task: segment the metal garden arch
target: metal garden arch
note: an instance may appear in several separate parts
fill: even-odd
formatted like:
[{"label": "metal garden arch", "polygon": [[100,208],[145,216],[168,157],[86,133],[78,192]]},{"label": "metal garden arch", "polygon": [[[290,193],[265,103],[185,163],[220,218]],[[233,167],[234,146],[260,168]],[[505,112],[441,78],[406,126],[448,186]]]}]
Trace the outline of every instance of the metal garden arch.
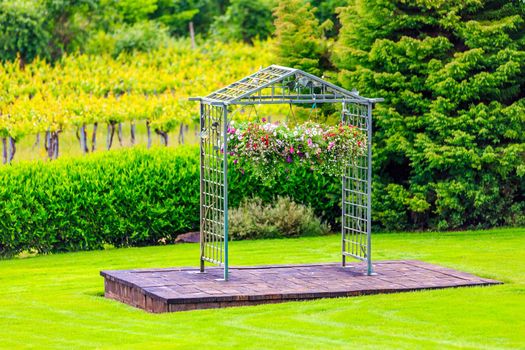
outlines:
[{"label": "metal garden arch", "polygon": [[206,262],[224,267],[224,280],[228,279],[228,174],[227,149],[228,107],[234,105],[342,103],[341,122],[353,125],[366,132],[368,137],[368,155],[358,158],[353,166],[348,167],[342,179],[342,211],[341,250],[342,266],[346,265],[346,257],[352,257],[367,262],[368,274],[372,274],[371,247],[371,186],[372,170],[371,165],[372,109],[374,104],[383,100],[362,97],[356,92],[348,91],[313,75],[297,69],[272,65],[212,93],[205,97],[194,97],[189,100],[200,101],[200,269],[203,273]]}]

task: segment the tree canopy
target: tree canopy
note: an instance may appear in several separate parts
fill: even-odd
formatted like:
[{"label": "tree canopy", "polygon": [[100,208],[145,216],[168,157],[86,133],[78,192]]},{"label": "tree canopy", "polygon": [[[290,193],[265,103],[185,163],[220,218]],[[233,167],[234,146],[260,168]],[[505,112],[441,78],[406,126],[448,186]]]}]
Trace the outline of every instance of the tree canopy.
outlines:
[{"label": "tree canopy", "polygon": [[49,34],[45,29],[42,13],[36,9],[22,2],[0,2],[0,60],[4,61],[9,60],[14,60],[19,56],[22,64],[33,59],[38,56],[46,57],[49,53],[47,45],[49,38]]}]

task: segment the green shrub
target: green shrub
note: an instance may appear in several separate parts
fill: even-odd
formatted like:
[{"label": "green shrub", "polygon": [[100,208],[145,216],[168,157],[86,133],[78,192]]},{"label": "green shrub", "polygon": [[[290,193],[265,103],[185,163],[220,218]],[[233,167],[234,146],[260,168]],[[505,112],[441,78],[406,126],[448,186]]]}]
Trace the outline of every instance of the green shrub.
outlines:
[{"label": "green shrub", "polygon": [[161,24],[150,21],[145,21],[132,24],[127,24],[121,25],[114,33],[109,33],[101,30],[97,32],[92,33],[83,48],[83,51],[89,54],[94,55],[110,54],[116,57],[123,53],[144,52],[148,52],[167,45],[170,41],[166,28]]},{"label": "green shrub", "polygon": [[315,215],[312,208],[307,206],[295,203],[288,197],[279,197],[273,202],[265,205],[260,198],[244,199],[238,208],[231,210],[229,218],[229,234],[232,239],[277,238],[327,234],[330,230],[330,226],[322,222]]},{"label": "green shrub", "polygon": [[87,41],[84,47],[83,51],[88,54],[93,55],[102,55],[107,53],[110,54],[115,54],[116,50],[115,48],[116,40],[114,36],[106,32],[102,31],[98,31],[98,32],[91,34],[90,38]]},{"label": "green shrub", "polygon": [[[135,246],[170,243],[178,234],[199,229],[199,153],[197,147],[146,149],[138,148],[91,155],[81,158],[58,159],[52,162],[20,163],[0,168],[0,256],[12,256],[24,251],[33,251],[39,253],[100,249],[106,244],[117,246]],[[245,175],[233,169],[229,172],[230,196],[230,207],[238,207],[243,199],[258,194],[264,203],[271,203],[277,195],[287,195],[297,203],[311,204],[315,213],[332,224],[340,217],[340,180],[320,176],[302,169],[296,169],[280,178],[271,186],[264,186],[246,169]]]},{"label": "green shrub", "polygon": [[244,198],[250,198],[255,195],[262,200],[263,203],[272,203],[276,196],[289,196],[294,202],[312,207],[316,216],[327,222],[332,228],[337,230],[340,222],[341,208],[340,204],[341,200],[341,180],[337,177],[326,176],[315,173],[303,167],[293,167],[287,172],[276,178],[270,183],[262,183],[260,179],[254,175],[249,167],[244,168],[244,174],[233,166],[230,166],[229,179],[229,202],[231,207],[238,207]]},{"label": "green shrub", "polygon": [[158,149],[150,151],[137,149],[93,155],[79,159],[63,159],[48,163],[39,162],[18,164],[0,169],[0,251],[0,255],[7,256],[17,254],[23,251],[34,251],[40,253],[96,249],[101,249],[105,243],[120,246],[135,246],[155,244],[165,241],[170,242],[180,233],[198,229],[199,217],[199,172],[196,149],[179,148],[175,149]]},{"label": "green shrub", "polygon": [[[149,150],[138,148],[46,162],[20,163],[0,168],[0,256],[12,256],[24,251],[40,253],[101,249],[107,244],[119,247],[172,243],[178,234],[199,229],[199,152],[197,147],[179,147],[175,148],[156,148]],[[337,231],[340,221],[341,180],[337,178],[319,175],[303,168],[292,168],[271,184],[262,184],[246,167],[244,174],[232,165],[229,174],[229,202],[231,210],[232,238],[279,237],[324,233],[329,226]],[[408,194],[403,186],[392,184],[383,187],[378,186],[374,189],[373,204],[373,217],[376,223],[403,230],[408,220],[424,220],[428,205],[423,197]],[[472,215],[481,208],[470,208],[466,214],[461,197],[453,195],[470,190],[458,182],[453,186],[439,187],[436,213],[428,225],[432,228],[449,228],[451,223],[462,225],[463,215]],[[494,207],[484,209],[488,212],[502,211],[501,217],[510,225],[525,225],[524,204],[517,201],[507,212],[494,201]],[[412,213],[421,213],[419,218],[412,217],[404,208],[410,208]],[[256,194],[257,200],[247,201]]]}]

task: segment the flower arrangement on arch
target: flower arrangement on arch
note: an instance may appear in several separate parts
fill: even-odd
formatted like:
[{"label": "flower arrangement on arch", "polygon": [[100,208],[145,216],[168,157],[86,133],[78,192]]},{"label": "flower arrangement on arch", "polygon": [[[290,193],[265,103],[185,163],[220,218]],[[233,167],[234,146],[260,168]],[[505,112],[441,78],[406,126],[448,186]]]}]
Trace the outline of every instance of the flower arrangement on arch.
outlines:
[{"label": "flower arrangement on arch", "polygon": [[341,124],[334,126],[324,126],[310,121],[291,128],[286,124],[280,122],[268,123],[263,118],[262,123],[256,122],[245,122],[237,124],[232,121],[228,129],[228,153],[233,159],[233,163],[242,170],[245,165],[249,164],[256,175],[265,180],[270,179],[283,171],[283,167],[300,165],[325,175],[341,176],[348,165],[355,161],[357,157],[366,155],[367,149],[367,137],[365,133],[352,125]]}]

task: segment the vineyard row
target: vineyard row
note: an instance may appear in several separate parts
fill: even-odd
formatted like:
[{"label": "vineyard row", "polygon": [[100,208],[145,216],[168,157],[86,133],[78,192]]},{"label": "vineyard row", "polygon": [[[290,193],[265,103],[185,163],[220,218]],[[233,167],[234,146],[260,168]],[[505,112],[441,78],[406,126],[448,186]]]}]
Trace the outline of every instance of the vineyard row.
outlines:
[{"label": "vineyard row", "polygon": [[[7,62],[0,67],[0,137],[2,141],[4,163],[12,160],[16,152],[16,142],[26,135],[42,135],[49,158],[54,159],[59,155],[60,133],[67,129],[78,130],[79,141],[83,150],[88,151],[88,136],[85,131],[88,124],[96,128],[105,125],[109,131],[107,145],[111,145],[115,134],[119,135],[119,129],[122,124],[145,120],[150,138],[152,130],[167,142],[168,133],[196,121],[199,106],[188,101],[188,97],[204,95],[271,63],[268,43],[257,43],[253,46],[237,43],[209,43],[193,50],[188,41],[183,40],[170,46],[148,53],[125,54],[115,58],[108,55],[94,56],[79,54],[64,57],[53,65],[39,59],[23,66],[19,61]],[[96,139],[91,138],[92,147],[96,147]]]}]

